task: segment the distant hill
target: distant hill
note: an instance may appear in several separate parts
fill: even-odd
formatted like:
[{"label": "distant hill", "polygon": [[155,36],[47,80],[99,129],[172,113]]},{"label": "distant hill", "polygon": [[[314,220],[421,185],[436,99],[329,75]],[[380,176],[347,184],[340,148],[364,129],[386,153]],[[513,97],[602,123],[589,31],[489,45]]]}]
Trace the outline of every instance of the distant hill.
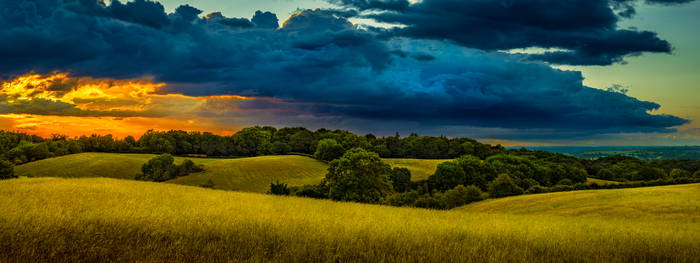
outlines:
[{"label": "distant hill", "polygon": [[[230,159],[212,158],[198,158],[176,157],[174,162],[179,163],[188,158],[198,164],[204,165],[205,171],[167,181],[172,183],[197,186],[205,184],[211,179],[216,189],[234,190],[252,192],[264,192],[268,190],[271,182],[279,181],[292,186],[308,184],[317,184],[325,177],[328,165],[324,162],[309,157],[294,155],[276,155]],[[41,160],[19,165],[14,168],[17,176],[38,177],[62,177],[69,178],[102,177],[124,179],[133,179],[140,171],[141,166],[156,155],[148,154],[91,153],[80,153]],[[447,160],[393,159],[384,159],[386,163],[394,167],[405,167],[412,171],[412,180],[419,180],[424,179],[433,174],[438,164]]]},{"label": "distant hill", "polygon": [[586,159],[598,159],[596,158],[618,155],[633,157],[643,160],[700,160],[700,146],[547,146],[545,147],[525,147],[531,150],[540,150],[565,154]]}]

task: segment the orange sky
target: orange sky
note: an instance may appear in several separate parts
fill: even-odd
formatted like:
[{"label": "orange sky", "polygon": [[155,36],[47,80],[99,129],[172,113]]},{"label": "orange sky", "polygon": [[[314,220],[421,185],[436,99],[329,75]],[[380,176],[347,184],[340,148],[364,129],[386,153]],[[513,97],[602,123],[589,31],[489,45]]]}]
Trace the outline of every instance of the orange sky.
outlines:
[{"label": "orange sky", "polygon": [[76,136],[95,133],[100,134],[111,134],[117,137],[123,137],[130,135],[137,137],[149,129],[162,130],[174,129],[207,131],[225,135],[234,133],[242,127],[230,123],[222,124],[214,118],[202,116],[202,113],[217,113],[234,110],[237,101],[243,100],[258,99],[239,96],[220,96],[194,97],[177,94],[156,94],[165,84],[155,83],[147,79],[125,80],[101,79],[81,77],[72,77],[64,73],[44,75],[29,73],[4,82],[0,87],[0,129],[20,131],[43,136],[48,136],[55,133]]}]

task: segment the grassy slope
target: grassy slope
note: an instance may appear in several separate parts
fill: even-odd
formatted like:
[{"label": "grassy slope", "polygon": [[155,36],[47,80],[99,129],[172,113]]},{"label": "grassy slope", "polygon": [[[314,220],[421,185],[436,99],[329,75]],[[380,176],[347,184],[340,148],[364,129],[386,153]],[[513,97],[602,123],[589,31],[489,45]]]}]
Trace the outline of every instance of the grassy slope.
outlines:
[{"label": "grassy slope", "polygon": [[[205,171],[172,180],[170,182],[188,185],[202,185],[210,179],[214,182],[214,187],[218,189],[235,190],[257,192],[264,192],[269,189],[269,183],[277,180],[292,185],[314,184],[320,182],[327,172],[327,164],[308,157],[292,155],[283,156],[265,156],[239,159],[189,158],[198,164],[205,165]],[[81,153],[42,160],[17,166],[14,171],[18,176],[37,177],[104,177],[126,179],[131,179],[140,173],[140,166],[156,155],[148,154],[87,153]],[[393,166],[405,167],[412,171],[414,180],[425,179],[434,172],[437,164],[446,160],[394,159],[386,159],[387,163]],[[176,157],[177,164],[186,158]]]},{"label": "grassy slope", "polygon": [[608,180],[599,179],[595,178],[592,178],[588,177],[586,183],[589,184],[596,183],[599,185],[616,184],[620,184],[620,182]]},{"label": "grassy slope", "polygon": [[384,163],[385,162],[393,167],[399,167],[408,168],[411,172],[413,182],[414,181],[426,179],[436,171],[437,165],[443,162],[450,161],[445,159],[415,159],[393,158],[384,158]]},{"label": "grassy slope", "polygon": [[[270,182],[278,180],[294,185],[318,183],[325,174],[328,166],[324,163],[308,157],[289,155],[283,156],[267,156],[235,159],[191,158],[195,163],[204,165],[205,171],[169,181],[177,184],[196,185],[205,184],[210,178],[214,183],[214,187],[220,189],[260,192],[265,192],[269,187]],[[39,177],[104,177],[126,179],[133,179],[140,171],[141,165],[156,155],[149,154],[84,153],[41,160],[17,166],[14,170],[18,176]],[[188,158],[176,157],[175,162],[179,163]]]},{"label": "grassy slope", "polygon": [[232,159],[226,159],[215,161],[205,165],[205,171],[200,173],[195,173],[188,176],[178,178],[168,181],[173,183],[189,185],[200,185],[210,179],[213,181],[215,188],[221,189],[236,190],[255,192],[264,192],[268,190],[271,182],[279,181],[292,185],[318,184],[325,175],[327,170],[327,165],[323,162],[307,157],[291,155],[283,156],[265,156],[248,158]]},{"label": "grassy slope", "polygon": [[700,184],[692,184],[688,185],[680,185],[623,189],[615,190],[592,190],[526,195],[506,198],[492,199],[468,205],[455,209],[470,212],[485,212],[490,213],[547,216],[605,217],[610,218],[637,219],[646,220],[650,219],[690,221],[700,223]]},{"label": "grassy slope", "polygon": [[[605,216],[583,217],[472,213],[389,207],[213,190],[175,185],[100,178],[67,179],[45,178],[25,178],[0,181],[0,247],[0,261],[125,261],[294,261],[321,262],[325,261],[398,262],[432,261],[437,262],[504,262],[509,261],[534,262],[586,262],[693,261],[700,257],[700,223],[686,215],[698,215],[697,185],[668,187],[644,188],[652,197],[656,195],[655,189],[672,192],[685,198],[669,199],[665,205],[674,206],[689,200],[695,207],[675,216],[672,220],[610,218]],[[649,214],[660,208],[655,205],[649,205]],[[626,192],[632,189],[612,190]]]}]

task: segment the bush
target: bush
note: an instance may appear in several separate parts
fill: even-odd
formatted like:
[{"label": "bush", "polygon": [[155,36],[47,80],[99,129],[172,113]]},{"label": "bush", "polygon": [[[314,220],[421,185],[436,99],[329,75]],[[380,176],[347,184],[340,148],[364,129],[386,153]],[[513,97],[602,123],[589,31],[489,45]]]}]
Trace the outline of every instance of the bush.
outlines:
[{"label": "bush", "polygon": [[418,192],[416,191],[407,191],[409,192],[395,193],[389,195],[384,199],[382,203],[387,205],[396,206],[411,206],[415,203],[419,196]]},{"label": "bush", "polygon": [[692,177],[696,178],[700,178],[700,170],[698,170],[694,172]]},{"label": "bush", "polygon": [[0,179],[5,179],[16,178],[15,174],[14,173],[14,165],[12,162],[5,160],[0,160]]},{"label": "bush", "polygon": [[207,182],[201,185],[200,186],[200,187],[213,189],[214,188],[214,184],[213,180],[209,179],[208,178]]},{"label": "bush", "polygon": [[173,155],[167,154],[162,154],[153,158],[141,166],[142,174],[137,176],[136,179],[139,180],[161,182],[169,180],[179,176],[185,176],[191,173],[203,171],[202,167],[197,165],[189,159],[184,160],[181,165],[175,165]]},{"label": "bush", "polygon": [[495,198],[522,194],[525,191],[513,182],[509,175],[505,174],[501,174],[493,181],[489,185],[489,192],[490,196]]},{"label": "bush", "polygon": [[142,173],[141,177],[136,179],[151,181],[160,182],[168,180],[174,178],[176,173],[173,155],[167,154],[162,154],[153,158],[143,165],[141,169]]},{"label": "bush", "polygon": [[519,186],[524,189],[529,189],[534,186],[539,186],[540,184],[536,180],[529,178],[527,178],[523,180],[522,179]]},{"label": "bush", "polygon": [[295,196],[302,197],[306,197],[318,199],[324,199],[328,197],[327,192],[328,194],[328,188],[323,184],[318,185],[305,185],[298,187],[291,187],[289,192],[293,192]]},{"label": "bush", "polygon": [[287,185],[287,184],[278,182],[277,180],[277,183],[271,183],[270,186],[270,190],[266,193],[270,194],[277,195],[290,195],[290,190]]},{"label": "bush", "polygon": [[481,190],[477,187],[473,185],[466,187],[459,185],[452,189],[447,191],[442,195],[443,201],[443,208],[449,209],[467,204],[472,202],[477,201],[483,200],[483,194]]},{"label": "bush", "polygon": [[392,183],[393,189],[398,192],[404,192],[408,190],[411,184],[411,175],[410,171],[406,168],[397,167],[392,169],[390,176],[390,179]]},{"label": "bush", "polygon": [[441,194],[439,193],[434,194],[436,195],[431,196],[427,194],[418,197],[414,203],[414,207],[424,208],[439,209],[443,209],[443,203],[441,199]]},{"label": "bush", "polygon": [[336,159],[344,155],[345,149],[338,142],[332,139],[324,139],[319,142],[314,155],[315,158],[320,160],[329,161]]},{"label": "bush", "polygon": [[573,181],[567,178],[561,180],[555,185],[565,185],[569,186],[574,185]]}]

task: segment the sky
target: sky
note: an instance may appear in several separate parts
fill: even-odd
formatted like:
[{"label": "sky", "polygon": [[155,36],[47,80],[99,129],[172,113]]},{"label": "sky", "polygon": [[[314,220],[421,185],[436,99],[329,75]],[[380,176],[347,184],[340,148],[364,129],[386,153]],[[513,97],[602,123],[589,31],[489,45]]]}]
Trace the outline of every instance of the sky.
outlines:
[{"label": "sky", "polygon": [[700,73],[700,35],[695,33],[700,24],[700,2],[691,0],[586,0],[577,1],[395,0],[199,0],[123,1],[63,0],[12,0],[0,4],[0,38],[14,40],[0,44],[0,129],[17,130],[46,136],[56,133],[74,136],[93,133],[138,136],[149,129],[179,129],[231,134],[244,127],[255,125],[322,127],[385,135],[416,133],[431,135],[462,136],[508,145],[700,145]]}]

